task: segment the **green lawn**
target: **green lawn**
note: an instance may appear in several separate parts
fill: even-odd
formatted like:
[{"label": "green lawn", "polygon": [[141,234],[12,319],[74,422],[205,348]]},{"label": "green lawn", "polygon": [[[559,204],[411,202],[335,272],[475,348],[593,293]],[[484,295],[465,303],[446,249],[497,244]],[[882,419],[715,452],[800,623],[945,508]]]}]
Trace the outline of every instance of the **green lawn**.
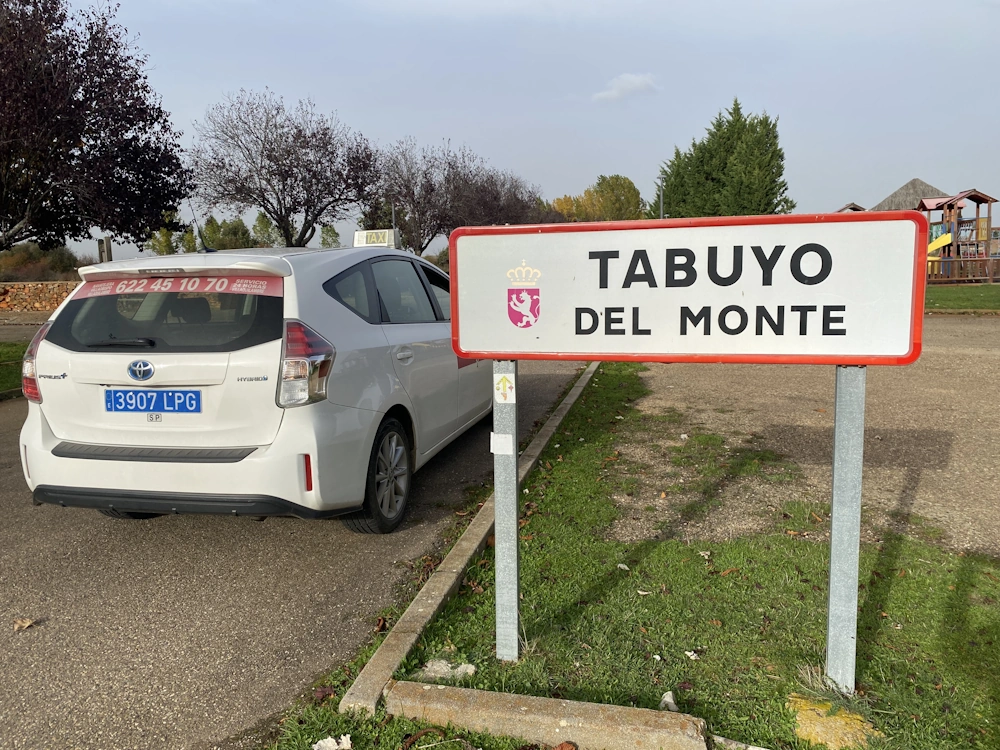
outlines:
[{"label": "green lawn", "polygon": [[0,393],[19,388],[21,380],[21,368],[20,363],[27,345],[23,343],[0,343],[0,363],[12,363],[10,364],[0,364]]},{"label": "green lawn", "polygon": [[1000,284],[970,284],[945,286],[931,285],[927,286],[925,307],[929,312],[938,309],[974,309],[993,310],[1000,309]]},{"label": "green lawn", "polygon": [[[637,466],[620,467],[615,450],[617,440],[656,442],[691,434],[670,452],[669,461],[687,481],[662,487],[665,493],[679,493],[682,518],[696,518],[713,509],[723,488],[751,477],[764,482],[796,481],[796,468],[759,446],[696,431],[673,414],[656,420],[629,407],[643,389],[632,365],[606,365],[598,383],[592,383],[561,429],[526,486],[525,524],[521,530],[523,658],[515,666],[496,661],[493,649],[493,557],[489,551],[469,570],[462,590],[427,631],[397,677],[406,675],[432,657],[473,663],[478,670],[463,686],[655,708],[666,690],[675,692],[680,709],[706,719],[713,733],[776,750],[808,747],[795,736],[793,717],[784,707],[791,692],[826,694],[816,676],[824,662],[829,544],[817,540],[829,526],[828,507],[793,500],[774,510],[772,531],[724,542],[684,543],[667,528],[659,540],[627,544],[610,538],[609,527],[620,512],[609,496],[634,489]],[[1000,748],[1000,566],[995,560],[950,554],[924,540],[886,533],[881,544],[862,548],[857,697],[846,702],[886,736],[871,742],[871,749]],[[915,522],[914,535],[933,540],[935,529]]]}]

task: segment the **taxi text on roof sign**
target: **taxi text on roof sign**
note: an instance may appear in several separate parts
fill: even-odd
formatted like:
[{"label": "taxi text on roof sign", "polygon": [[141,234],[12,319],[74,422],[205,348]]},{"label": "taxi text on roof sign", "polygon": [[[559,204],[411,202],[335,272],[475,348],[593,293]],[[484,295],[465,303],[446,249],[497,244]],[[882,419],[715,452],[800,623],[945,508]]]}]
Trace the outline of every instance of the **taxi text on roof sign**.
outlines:
[{"label": "taxi text on roof sign", "polygon": [[649,361],[844,364],[908,364],[920,357],[927,234],[927,219],[916,211],[853,214],[767,216],[506,227],[459,228],[450,236],[453,347],[461,356],[500,359],[585,359]]},{"label": "taxi text on roof sign", "polygon": [[396,230],[392,229],[381,229],[379,230],[359,230],[355,232],[354,243],[354,247],[364,247],[368,246],[377,247],[385,247],[398,249],[400,247]]}]

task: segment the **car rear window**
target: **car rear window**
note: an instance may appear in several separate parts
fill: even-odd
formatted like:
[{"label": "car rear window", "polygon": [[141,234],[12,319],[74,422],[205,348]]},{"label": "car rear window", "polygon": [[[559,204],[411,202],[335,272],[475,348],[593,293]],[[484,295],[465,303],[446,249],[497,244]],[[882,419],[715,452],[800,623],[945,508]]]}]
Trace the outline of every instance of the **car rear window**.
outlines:
[{"label": "car rear window", "polygon": [[87,282],[59,314],[46,337],[49,341],[72,351],[133,351],[145,349],[167,352],[231,352],[279,339],[283,332],[283,279],[276,277],[165,277]]}]

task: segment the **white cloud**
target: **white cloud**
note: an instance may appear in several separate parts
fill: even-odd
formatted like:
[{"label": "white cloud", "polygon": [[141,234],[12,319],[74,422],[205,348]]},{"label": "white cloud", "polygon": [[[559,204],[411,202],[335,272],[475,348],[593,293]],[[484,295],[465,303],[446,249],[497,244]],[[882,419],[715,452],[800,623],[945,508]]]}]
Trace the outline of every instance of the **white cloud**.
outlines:
[{"label": "white cloud", "polygon": [[606,89],[596,93],[591,97],[595,101],[615,101],[639,94],[656,92],[660,90],[654,81],[652,74],[642,74],[624,73],[611,80]]}]

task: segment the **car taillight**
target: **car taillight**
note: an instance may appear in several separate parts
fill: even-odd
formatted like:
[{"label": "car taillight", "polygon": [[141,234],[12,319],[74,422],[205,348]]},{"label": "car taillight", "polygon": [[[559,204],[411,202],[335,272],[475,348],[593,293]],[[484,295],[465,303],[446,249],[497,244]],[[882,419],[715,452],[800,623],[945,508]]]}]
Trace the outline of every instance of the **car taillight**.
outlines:
[{"label": "car taillight", "polygon": [[22,365],[22,392],[29,401],[36,403],[42,403],[42,398],[38,384],[35,359],[39,345],[44,338],[52,323],[45,323],[36,333],[26,350]]},{"label": "car taillight", "polygon": [[301,322],[294,320],[285,320],[281,376],[277,397],[277,403],[280,407],[285,408],[317,402],[325,399],[327,394],[327,384],[336,353],[334,347],[316,332]]}]

